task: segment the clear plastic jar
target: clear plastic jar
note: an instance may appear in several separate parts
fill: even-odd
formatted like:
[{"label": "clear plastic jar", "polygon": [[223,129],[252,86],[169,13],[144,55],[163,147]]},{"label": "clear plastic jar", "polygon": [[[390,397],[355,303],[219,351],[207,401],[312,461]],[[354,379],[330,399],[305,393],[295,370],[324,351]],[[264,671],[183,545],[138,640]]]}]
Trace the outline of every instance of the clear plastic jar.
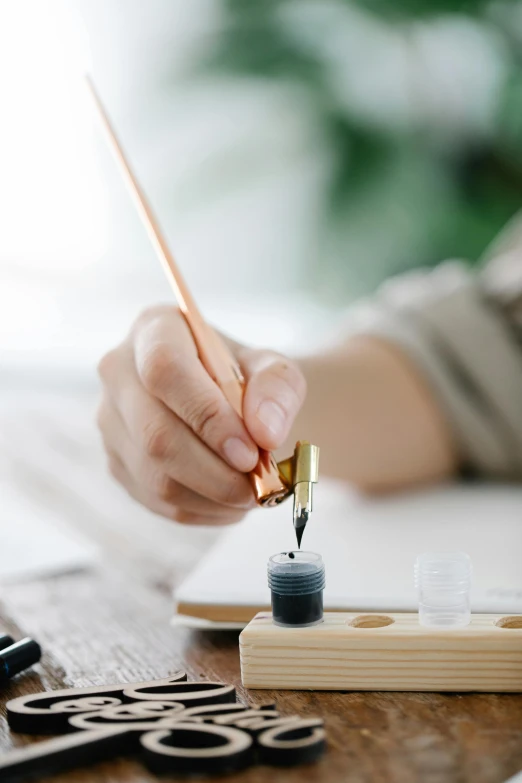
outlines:
[{"label": "clear plastic jar", "polygon": [[280,553],[272,556],[268,563],[268,584],[271,590],[273,622],[277,625],[299,627],[311,626],[323,621],[323,592],[325,584],[325,573],[324,566],[321,556],[315,553],[298,550],[294,552]]},{"label": "clear plastic jar", "polygon": [[459,628],[468,625],[471,619],[470,597],[472,566],[470,557],[462,552],[424,553],[418,556],[415,565],[415,580],[419,601],[419,622],[423,626],[445,628]]}]

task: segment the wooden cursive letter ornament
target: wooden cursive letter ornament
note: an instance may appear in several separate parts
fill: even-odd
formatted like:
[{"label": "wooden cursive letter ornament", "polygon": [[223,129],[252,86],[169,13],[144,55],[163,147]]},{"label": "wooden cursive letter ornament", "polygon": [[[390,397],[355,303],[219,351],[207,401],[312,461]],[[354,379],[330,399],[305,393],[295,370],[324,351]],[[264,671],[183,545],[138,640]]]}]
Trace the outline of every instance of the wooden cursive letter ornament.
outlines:
[{"label": "wooden cursive letter ornament", "polygon": [[122,756],[137,756],[153,772],[163,774],[181,772],[219,774],[243,768],[252,764],[293,765],[315,761],[325,750],[325,734],[322,720],[315,718],[304,719],[297,716],[283,716],[271,705],[254,709],[237,702],[234,686],[213,682],[187,682],[184,672],[163,680],[79,689],[68,689],[17,698],[7,703],[7,718],[12,730],[32,734],[61,734],[65,735],[11,751],[0,759],[0,780],[4,783],[13,783],[53,774]]}]

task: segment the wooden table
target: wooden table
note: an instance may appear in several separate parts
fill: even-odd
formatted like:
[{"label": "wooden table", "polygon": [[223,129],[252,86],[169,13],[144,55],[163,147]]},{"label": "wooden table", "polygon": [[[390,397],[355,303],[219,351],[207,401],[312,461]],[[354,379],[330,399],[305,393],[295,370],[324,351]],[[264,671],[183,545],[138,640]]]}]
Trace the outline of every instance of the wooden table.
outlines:
[{"label": "wooden table", "polygon": [[[18,677],[2,695],[2,703],[16,696],[40,690],[164,677],[182,667],[191,679],[207,678],[234,683],[241,698],[256,703],[274,698],[282,711],[324,716],[330,746],[324,759],[315,766],[283,770],[258,767],[229,777],[237,783],[313,783],[500,783],[522,767],[522,695],[448,695],[432,694],[244,692],[240,684],[237,632],[197,632],[170,626],[172,588],[216,537],[215,531],[189,529],[162,521],[135,506],[105,475],[103,458],[92,423],[93,395],[72,393],[68,396],[51,394],[4,394],[0,399],[0,464],[7,469],[10,484],[55,511],[101,547],[100,565],[94,569],[0,588],[0,629],[16,635],[33,635],[46,651],[41,664],[31,673]],[[139,763],[122,760],[52,779],[64,783],[87,783],[92,781],[142,783],[154,780]],[[3,750],[30,740],[10,734],[4,717],[0,719],[0,745]]]}]

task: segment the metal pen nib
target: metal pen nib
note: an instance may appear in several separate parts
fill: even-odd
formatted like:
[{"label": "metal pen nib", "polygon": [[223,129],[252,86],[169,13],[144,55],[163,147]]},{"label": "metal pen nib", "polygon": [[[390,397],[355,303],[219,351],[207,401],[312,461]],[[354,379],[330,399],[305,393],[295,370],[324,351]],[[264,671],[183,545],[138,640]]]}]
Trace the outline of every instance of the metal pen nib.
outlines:
[{"label": "metal pen nib", "polygon": [[302,537],[312,509],[312,482],[302,482],[296,485],[294,492],[294,499],[293,522],[297,540],[298,547],[300,549]]},{"label": "metal pen nib", "polygon": [[319,456],[319,448],[306,441],[300,441],[296,446],[295,455],[294,482],[294,497],[293,520],[298,545],[300,549],[303,534],[313,508],[313,484],[318,481]]}]

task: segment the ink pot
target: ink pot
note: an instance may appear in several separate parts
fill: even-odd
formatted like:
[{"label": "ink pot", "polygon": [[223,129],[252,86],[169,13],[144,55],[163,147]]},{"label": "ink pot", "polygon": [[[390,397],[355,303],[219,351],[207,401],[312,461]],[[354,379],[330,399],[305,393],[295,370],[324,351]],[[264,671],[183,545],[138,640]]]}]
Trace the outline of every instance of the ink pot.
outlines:
[{"label": "ink pot", "polygon": [[419,598],[419,624],[429,627],[450,628],[460,628],[469,625],[471,620],[470,597],[472,570],[471,559],[465,552],[428,552],[418,556],[415,566],[415,581]]},{"label": "ink pot", "polygon": [[320,555],[315,553],[298,550],[294,552],[282,553],[273,555],[268,561],[268,582],[271,592],[272,612],[274,624],[282,626],[302,627],[311,626],[323,621],[323,592],[325,584],[325,573],[324,564]]}]

